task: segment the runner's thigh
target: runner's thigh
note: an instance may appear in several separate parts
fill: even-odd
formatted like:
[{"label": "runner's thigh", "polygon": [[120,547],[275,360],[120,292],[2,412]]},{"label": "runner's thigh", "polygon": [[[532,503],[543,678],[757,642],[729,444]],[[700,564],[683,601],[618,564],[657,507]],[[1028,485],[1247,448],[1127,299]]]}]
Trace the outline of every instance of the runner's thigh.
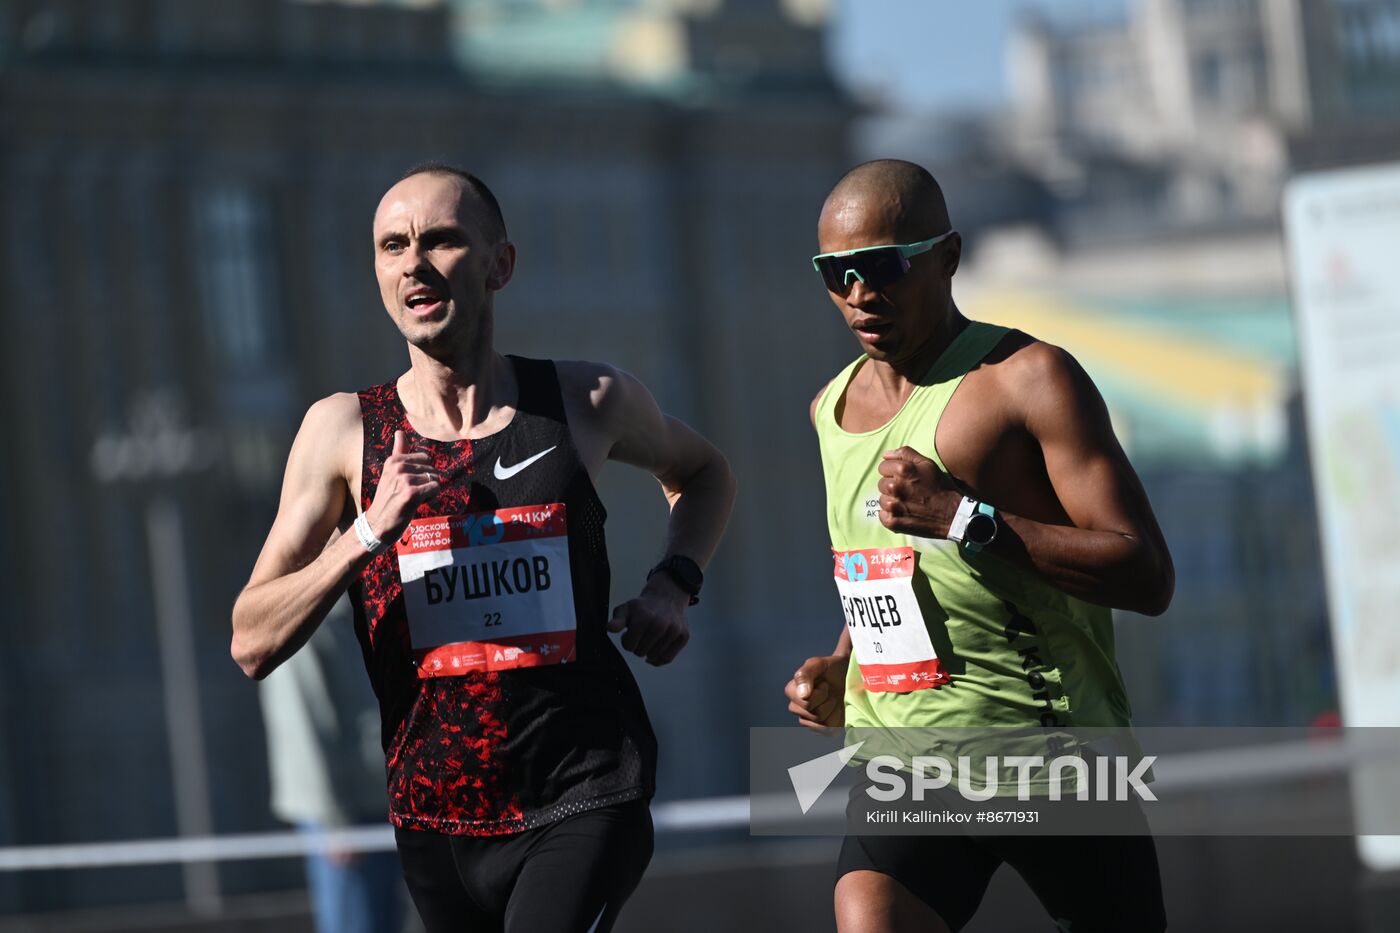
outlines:
[{"label": "runner's thigh", "polygon": [[1080,933],[1118,933],[1129,930],[1139,933],[1159,933],[1167,927],[1155,842],[1150,835],[1101,837],[1079,836],[1016,837],[989,842],[1024,879],[1062,929]]},{"label": "runner's thigh", "polygon": [[499,933],[501,926],[500,920],[482,911],[468,893],[459,872],[453,850],[452,837],[440,833],[396,828],[395,836],[404,876],[414,906],[422,920],[427,933]]},{"label": "runner's thigh", "polygon": [[893,878],[918,899],[930,907],[951,930],[957,931],[967,923],[977,909],[1000,859],[967,837],[950,835],[906,836],[890,835],[846,836],[838,862],[838,878],[855,871],[875,871]]},{"label": "runner's thigh", "polygon": [[516,881],[505,915],[505,933],[595,933],[611,930],[623,904],[637,886],[653,853],[653,828],[647,801],[633,802],[584,812],[552,824],[533,846]]}]

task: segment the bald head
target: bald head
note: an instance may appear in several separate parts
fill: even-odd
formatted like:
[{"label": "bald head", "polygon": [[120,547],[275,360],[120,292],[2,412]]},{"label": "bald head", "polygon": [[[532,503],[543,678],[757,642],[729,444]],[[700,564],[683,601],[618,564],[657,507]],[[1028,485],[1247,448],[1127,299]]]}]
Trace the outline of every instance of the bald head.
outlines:
[{"label": "bald head", "polygon": [[936,236],[948,230],[951,225],[943,193],[934,177],[922,167],[908,161],[886,159],[862,163],[842,176],[825,201],[819,226],[851,227],[858,218],[863,226],[872,223],[889,230],[898,242],[911,242]]},{"label": "bald head", "polygon": [[459,200],[464,211],[475,223],[490,244],[497,245],[509,239],[500,205],[490,188],[477,176],[453,164],[441,162],[430,161],[417,164],[407,170],[399,179],[399,183],[421,176],[432,176],[454,182],[460,195]]}]

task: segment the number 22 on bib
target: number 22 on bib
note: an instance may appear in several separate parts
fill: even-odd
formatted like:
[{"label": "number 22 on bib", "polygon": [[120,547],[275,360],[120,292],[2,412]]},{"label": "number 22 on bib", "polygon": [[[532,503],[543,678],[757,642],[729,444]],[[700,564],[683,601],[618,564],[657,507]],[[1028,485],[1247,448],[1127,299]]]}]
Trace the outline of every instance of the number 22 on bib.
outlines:
[{"label": "number 22 on bib", "polygon": [[472,671],[495,671],[564,663],[575,659],[576,619],[569,560],[566,509],[561,503],[458,515],[421,518],[412,521],[397,546],[399,568],[411,640],[420,678],[460,675]]},{"label": "number 22 on bib", "polygon": [[834,576],[865,689],[874,692],[910,692],[950,682],[935,653],[913,589],[915,557],[912,547],[834,551]]}]

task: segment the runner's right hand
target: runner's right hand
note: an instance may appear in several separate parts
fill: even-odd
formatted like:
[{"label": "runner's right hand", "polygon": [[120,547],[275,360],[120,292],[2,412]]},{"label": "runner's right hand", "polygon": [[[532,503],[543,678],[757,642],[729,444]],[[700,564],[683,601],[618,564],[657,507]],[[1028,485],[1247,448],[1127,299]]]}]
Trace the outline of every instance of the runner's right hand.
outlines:
[{"label": "runner's right hand", "polygon": [[392,453],[385,461],[374,499],[365,514],[372,530],[381,541],[394,542],[400,538],[415,514],[418,505],[437,493],[440,485],[440,475],[433,466],[429,454],[423,451],[410,451],[403,431],[395,431]]},{"label": "runner's right hand", "polygon": [[802,664],[785,687],[785,694],[789,700],[789,711],[796,715],[800,725],[817,730],[840,727],[844,724],[844,688],[849,657],[842,655],[810,658]]}]

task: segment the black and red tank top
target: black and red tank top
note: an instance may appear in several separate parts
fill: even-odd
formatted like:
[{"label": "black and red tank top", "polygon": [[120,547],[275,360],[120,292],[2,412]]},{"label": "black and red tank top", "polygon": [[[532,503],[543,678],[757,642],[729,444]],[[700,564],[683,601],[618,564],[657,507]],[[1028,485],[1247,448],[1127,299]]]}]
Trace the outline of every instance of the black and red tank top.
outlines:
[{"label": "black and red tank top", "polygon": [[425,438],[413,430],[393,382],[359,392],[364,432],[361,507],[371,504],[396,430],[404,431],[410,448],[429,452],[444,481],[437,496],[419,506],[413,523],[396,545],[374,557],[351,587],[356,629],[381,710],[391,822],[398,826],[469,835],[500,835],[528,829],[580,811],[652,796],[657,746],[637,685],[608,632],[610,574],[604,535],[605,511],[573,443],[553,362],[510,357],[520,389],[516,414],[506,428],[485,438],[448,442]]}]

